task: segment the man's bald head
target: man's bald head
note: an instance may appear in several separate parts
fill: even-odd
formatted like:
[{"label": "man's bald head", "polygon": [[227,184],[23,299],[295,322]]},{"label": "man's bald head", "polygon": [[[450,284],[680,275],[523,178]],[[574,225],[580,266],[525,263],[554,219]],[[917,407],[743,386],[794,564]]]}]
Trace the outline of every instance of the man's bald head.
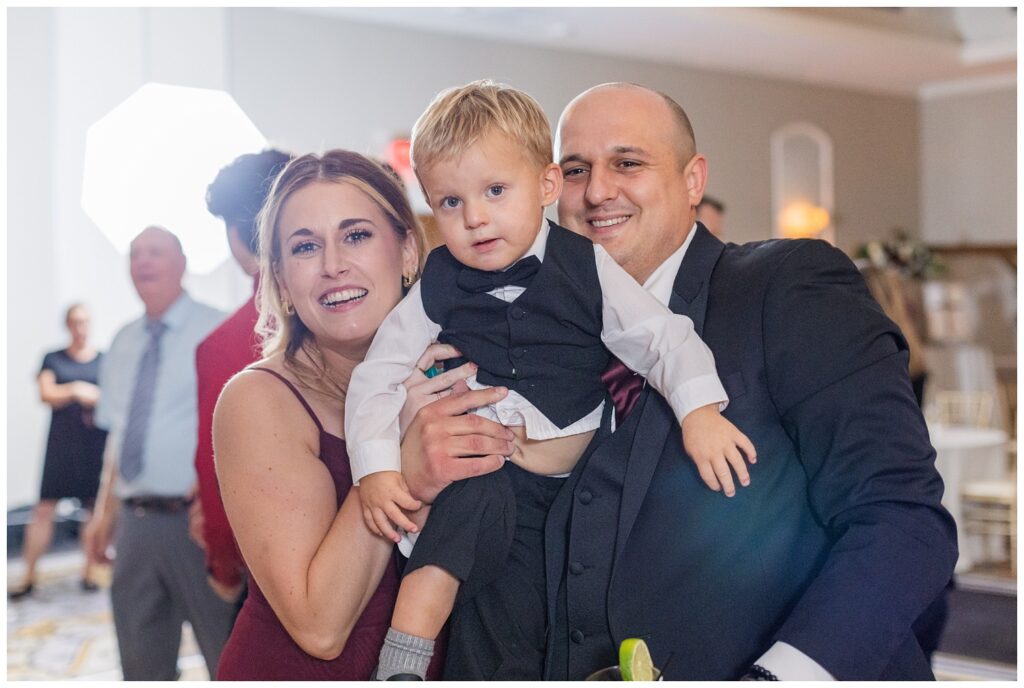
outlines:
[{"label": "man's bald head", "polygon": [[[558,130],[561,131],[563,122],[575,105],[590,98],[599,97],[603,93],[622,91],[631,92],[636,97],[641,99],[648,98],[661,100],[677,127],[673,139],[679,157],[681,169],[687,164],[696,152],[695,136],[688,116],[683,108],[672,98],[663,92],[630,82],[609,82],[592,87],[584,91],[571,101],[564,110],[559,121]],[[556,140],[556,150],[559,144]]]},{"label": "man's bald head", "polygon": [[158,318],[170,307],[183,291],[181,284],[185,272],[186,260],[179,238],[167,229],[155,225],[147,227],[132,240],[130,250],[130,273],[135,287],[146,308],[147,317]]},{"label": "man's bald head", "polygon": [[693,226],[696,203],[700,201],[706,181],[707,167],[705,158],[697,153],[688,116],[674,100],[657,91],[630,83],[610,83],[588,89],[569,104],[558,121],[557,156],[565,184],[557,207],[561,224],[601,245],[640,284],[671,254],[680,247]]},{"label": "man's bald head", "polygon": [[164,227],[157,225],[149,225],[140,232],[132,241],[133,246],[145,233],[155,237],[161,237],[157,241],[164,240],[170,243],[169,245],[173,246],[177,253],[184,257],[183,247],[179,238],[172,232]]}]

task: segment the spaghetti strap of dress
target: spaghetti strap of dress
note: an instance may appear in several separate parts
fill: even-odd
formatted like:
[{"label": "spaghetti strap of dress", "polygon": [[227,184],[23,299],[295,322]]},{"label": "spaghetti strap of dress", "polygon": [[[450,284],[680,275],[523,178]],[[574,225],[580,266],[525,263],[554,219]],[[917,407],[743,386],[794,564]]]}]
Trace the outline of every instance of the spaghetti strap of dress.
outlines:
[{"label": "spaghetti strap of dress", "polygon": [[316,414],[308,403],[292,382],[276,371],[263,367],[253,367],[249,370],[257,370],[266,372],[276,377],[288,387],[300,402],[315,424],[321,434],[327,434],[324,429]]}]

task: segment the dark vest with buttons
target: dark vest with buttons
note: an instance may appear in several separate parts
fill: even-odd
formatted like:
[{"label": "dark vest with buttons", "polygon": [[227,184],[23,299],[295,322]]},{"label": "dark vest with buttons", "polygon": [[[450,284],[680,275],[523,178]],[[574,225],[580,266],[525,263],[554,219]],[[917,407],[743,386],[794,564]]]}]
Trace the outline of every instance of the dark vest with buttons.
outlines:
[{"label": "dark vest with buttons", "polygon": [[523,396],[559,428],[566,427],[595,409],[605,398],[606,390],[600,377],[610,358],[600,338],[602,326],[602,295],[591,241],[551,222],[543,263],[524,292],[512,304],[486,293],[473,293],[458,287],[456,277],[463,267],[443,245],[431,252],[423,272],[421,286],[424,309],[428,317],[443,328],[437,341],[457,347],[465,358],[479,365],[477,380],[484,384],[507,387]]}]

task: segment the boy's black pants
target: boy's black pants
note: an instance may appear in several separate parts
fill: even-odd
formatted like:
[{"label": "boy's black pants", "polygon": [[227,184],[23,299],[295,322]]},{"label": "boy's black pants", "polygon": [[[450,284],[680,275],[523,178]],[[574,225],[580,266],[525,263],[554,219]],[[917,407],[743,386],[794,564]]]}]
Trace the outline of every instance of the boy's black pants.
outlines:
[{"label": "boy's black pants", "polygon": [[443,676],[445,680],[542,680],[546,632],[546,600],[544,548],[544,527],[547,514],[565,479],[532,474],[509,462],[493,473],[454,483],[438,495],[406,568],[406,574],[424,565],[434,565],[446,569],[462,581],[449,625],[449,637]]}]

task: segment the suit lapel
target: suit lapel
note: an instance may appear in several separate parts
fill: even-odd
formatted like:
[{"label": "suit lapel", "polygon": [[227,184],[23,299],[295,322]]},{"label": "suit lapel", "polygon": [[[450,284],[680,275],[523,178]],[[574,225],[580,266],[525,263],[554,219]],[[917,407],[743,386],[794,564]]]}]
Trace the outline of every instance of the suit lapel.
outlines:
[{"label": "suit lapel", "polygon": [[[670,432],[680,432],[678,424],[666,404],[645,398],[656,392],[646,389],[635,412],[641,413],[629,459],[623,487],[615,552],[616,562],[625,546]],[[669,306],[673,312],[690,317],[698,334],[702,335],[708,300],[708,286],[712,272],[725,247],[723,243],[711,234],[702,224],[698,223],[695,235],[685,254],[674,284]]]},{"label": "suit lapel", "polygon": [[693,322],[697,333],[702,336],[708,300],[708,285],[712,273],[725,247],[724,243],[714,237],[702,224],[697,223],[696,233],[687,250],[673,286],[669,307],[673,312],[690,317]]}]

